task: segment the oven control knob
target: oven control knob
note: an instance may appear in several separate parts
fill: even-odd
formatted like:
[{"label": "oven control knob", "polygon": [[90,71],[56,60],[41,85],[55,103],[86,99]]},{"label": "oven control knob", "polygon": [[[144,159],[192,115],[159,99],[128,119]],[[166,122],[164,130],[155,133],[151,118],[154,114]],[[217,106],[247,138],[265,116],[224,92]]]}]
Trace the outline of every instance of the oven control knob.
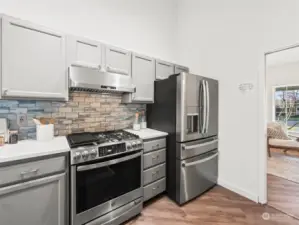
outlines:
[{"label": "oven control knob", "polygon": [[92,151],[91,149],[90,155],[93,159],[94,158],[97,156],[97,152],[94,148]]},{"label": "oven control knob", "polygon": [[74,158],[75,161],[79,161],[81,158],[81,153],[80,152],[76,152],[73,158]]},{"label": "oven control knob", "polygon": [[85,160],[87,160],[89,156],[89,152],[88,151],[84,151],[82,154],[82,158]]},{"label": "oven control knob", "polygon": [[137,141],[137,145],[139,149],[140,148],[142,147],[142,142],[141,141]]},{"label": "oven control knob", "polygon": [[127,143],[127,145],[126,145],[128,150],[131,150],[132,148],[132,144],[131,143]]},{"label": "oven control knob", "polygon": [[138,147],[137,146],[136,142],[132,142],[132,147],[134,148]]}]

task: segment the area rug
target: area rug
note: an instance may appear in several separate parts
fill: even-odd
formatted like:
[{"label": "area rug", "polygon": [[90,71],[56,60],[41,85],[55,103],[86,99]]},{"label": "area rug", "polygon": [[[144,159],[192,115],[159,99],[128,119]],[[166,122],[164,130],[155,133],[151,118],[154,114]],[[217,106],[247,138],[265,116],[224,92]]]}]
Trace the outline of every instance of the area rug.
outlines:
[{"label": "area rug", "polygon": [[297,156],[287,156],[282,153],[272,153],[272,157],[268,158],[268,174],[270,174],[295,182],[299,183],[299,157]]}]

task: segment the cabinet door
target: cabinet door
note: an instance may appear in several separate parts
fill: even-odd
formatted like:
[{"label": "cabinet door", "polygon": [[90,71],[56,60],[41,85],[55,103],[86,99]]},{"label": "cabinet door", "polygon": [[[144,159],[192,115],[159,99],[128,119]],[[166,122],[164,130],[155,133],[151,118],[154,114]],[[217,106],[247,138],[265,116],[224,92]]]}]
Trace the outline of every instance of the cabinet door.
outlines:
[{"label": "cabinet door", "polygon": [[136,87],[136,91],[133,95],[133,101],[146,102],[153,102],[154,100],[154,91],[155,69],[155,60],[152,58],[140,55],[133,53],[132,60],[132,75],[133,83]]},{"label": "cabinet door", "polygon": [[105,50],[106,55],[105,59],[106,67],[107,72],[114,73],[131,76],[131,64],[132,60],[131,56],[131,52],[118,48],[110,46],[106,46],[106,52]]},{"label": "cabinet door", "polygon": [[67,39],[67,61],[68,66],[74,64],[101,69],[102,65],[102,44],[99,42],[91,40],[84,38],[72,36],[68,36]]},{"label": "cabinet door", "polygon": [[165,79],[167,79],[170,75],[174,74],[174,65],[170,63],[164,61],[158,60],[156,60],[156,79],[160,80]]},{"label": "cabinet door", "polygon": [[183,66],[177,65],[175,65],[175,74],[177,74],[183,72],[189,72],[189,68]]},{"label": "cabinet door", "polygon": [[66,181],[65,174],[61,174],[32,181],[2,188],[0,188],[0,224],[11,225],[15,225],[19,224],[26,225],[65,225],[67,220],[66,213]]},{"label": "cabinet door", "polygon": [[67,99],[68,95],[68,90],[67,73],[65,57],[65,38],[63,34],[26,22],[8,17],[3,17],[2,22],[2,97],[22,97],[35,99],[35,98],[58,99]]}]

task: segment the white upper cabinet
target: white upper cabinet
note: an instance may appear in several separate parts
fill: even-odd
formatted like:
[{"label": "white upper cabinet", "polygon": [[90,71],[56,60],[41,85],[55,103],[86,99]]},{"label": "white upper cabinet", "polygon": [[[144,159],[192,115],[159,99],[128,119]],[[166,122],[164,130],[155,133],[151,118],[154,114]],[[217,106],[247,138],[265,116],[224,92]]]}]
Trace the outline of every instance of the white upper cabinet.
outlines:
[{"label": "white upper cabinet", "polygon": [[156,60],[156,79],[158,80],[167,79],[170,75],[174,74],[174,65],[170,63],[164,61],[158,60]]},{"label": "white upper cabinet", "polygon": [[133,53],[132,56],[132,81],[136,88],[136,92],[132,94],[128,94],[123,97],[123,102],[128,103],[136,103],[140,102],[145,103],[153,103],[154,101],[154,91],[155,69],[155,59],[135,53]]},{"label": "white upper cabinet", "polygon": [[131,52],[123,49],[111,46],[105,46],[105,61],[106,71],[112,73],[116,73],[118,74],[131,76],[131,64],[132,60],[131,56]]},{"label": "white upper cabinet", "polygon": [[65,38],[64,34],[33,24],[6,16],[2,16],[1,36],[2,40],[1,50],[2,54],[1,87],[1,98],[24,98],[37,99],[41,98],[48,99],[55,99],[68,100],[68,84],[66,63],[65,56]]},{"label": "white upper cabinet", "polygon": [[183,72],[189,72],[189,68],[183,66],[177,65],[175,65],[175,74],[177,74]]},{"label": "white upper cabinet", "polygon": [[75,64],[84,66],[89,67],[101,69],[103,65],[103,59],[102,54],[103,46],[100,42],[80,37],[77,37],[69,35],[67,38],[67,60],[68,66]]}]

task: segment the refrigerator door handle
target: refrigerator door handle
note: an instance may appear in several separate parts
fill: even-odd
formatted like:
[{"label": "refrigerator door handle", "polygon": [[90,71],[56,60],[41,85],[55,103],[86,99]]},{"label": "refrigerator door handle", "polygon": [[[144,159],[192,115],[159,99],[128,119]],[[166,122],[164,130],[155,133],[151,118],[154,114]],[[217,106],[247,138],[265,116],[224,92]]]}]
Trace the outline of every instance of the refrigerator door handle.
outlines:
[{"label": "refrigerator door handle", "polygon": [[218,140],[212,140],[214,141],[207,142],[200,144],[193,145],[189,146],[183,145],[182,148],[184,150],[188,150],[196,148],[198,148],[213,144],[218,142]]},{"label": "refrigerator door handle", "polygon": [[202,81],[203,93],[202,92],[203,96],[203,117],[202,115],[203,119],[203,124],[201,129],[201,133],[205,133],[206,121],[206,103],[207,105],[206,100],[206,87],[205,80]]},{"label": "refrigerator door handle", "polygon": [[207,102],[206,107],[206,122],[205,133],[209,132],[208,131],[209,124],[210,110],[210,98],[209,85],[208,81],[204,81],[206,82],[206,97],[207,99],[206,104]]},{"label": "refrigerator door handle", "polygon": [[182,167],[187,167],[196,165],[202,163],[206,162],[218,156],[219,153],[218,152],[214,154],[213,155],[208,157],[194,162],[188,163],[182,163]]}]

